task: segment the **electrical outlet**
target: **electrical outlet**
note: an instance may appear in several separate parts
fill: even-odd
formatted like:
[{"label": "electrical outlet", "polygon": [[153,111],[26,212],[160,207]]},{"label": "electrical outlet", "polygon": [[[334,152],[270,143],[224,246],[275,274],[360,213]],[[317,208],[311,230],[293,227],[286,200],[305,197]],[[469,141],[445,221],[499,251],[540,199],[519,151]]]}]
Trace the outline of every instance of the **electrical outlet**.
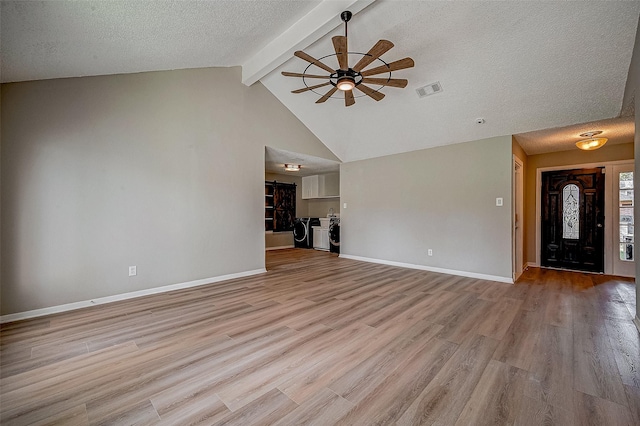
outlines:
[{"label": "electrical outlet", "polygon": [[433,251],[432,249],[428,249],[428,256],[433,256]]},{"label": "electrical outlet", "polygon": [[136,276],[137,274],[137,267],[135,266],[129,266],[129,276]]},{"label": "electrical outlet", "polygon": [[501,198],[496,198],[496,206],[503,206],[503,198],[499,197]]},{"label": "electrical outlet", "polygon": [[346,209],[347,209],[347,203],[345,203],[347,202],[343,203],[343,208]]}]

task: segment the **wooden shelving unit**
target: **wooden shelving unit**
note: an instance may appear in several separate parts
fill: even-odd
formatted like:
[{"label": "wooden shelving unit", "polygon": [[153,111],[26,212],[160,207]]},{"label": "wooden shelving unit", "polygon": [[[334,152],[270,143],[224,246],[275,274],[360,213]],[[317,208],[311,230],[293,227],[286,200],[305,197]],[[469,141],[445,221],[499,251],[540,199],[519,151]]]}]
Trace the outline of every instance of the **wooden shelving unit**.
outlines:
[{"label": "wooden shelving unit", "polygon": [[274,198],[275,182],[265,182],[265,231],[274,231]]},{"label": "wooden shelving unit", "polygon": [[277,232],[290,231],[293,229],[293,223],[295,218],[296,204],[296,183],[286,183],[274,181],[265,181],[265,230]]}]

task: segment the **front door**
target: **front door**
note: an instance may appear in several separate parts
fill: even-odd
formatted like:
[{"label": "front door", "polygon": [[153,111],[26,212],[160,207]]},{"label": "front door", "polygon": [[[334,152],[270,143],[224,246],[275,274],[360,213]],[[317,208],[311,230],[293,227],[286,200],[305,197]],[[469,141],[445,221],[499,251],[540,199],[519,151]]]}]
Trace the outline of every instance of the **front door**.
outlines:
[{"label": "front door", "polygon": [[542,224],[541,228],[542,242],[542,266],[604,273],[604,175],[601,168],[542,172]]}]

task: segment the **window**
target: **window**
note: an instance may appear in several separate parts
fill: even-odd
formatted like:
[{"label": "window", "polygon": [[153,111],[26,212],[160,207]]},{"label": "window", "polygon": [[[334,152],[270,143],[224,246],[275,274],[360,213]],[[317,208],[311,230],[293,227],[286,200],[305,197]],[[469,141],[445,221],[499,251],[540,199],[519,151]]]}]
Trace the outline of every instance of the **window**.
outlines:
[{"label": "window", "polygon": [[634,261],[634,216],[633,212],[634,200],[633,177],[633,172],[623,172],[619,174],[619,232],[620,260],[625,261]]},{"label": "window", "polygon": [[569,184],[564,187],[562,196],[563,204],[563,239],[579,239],[579,222],[580,218],[579,205],[580,207],[579,199],[580,195],[578,186],[574,184]]}]

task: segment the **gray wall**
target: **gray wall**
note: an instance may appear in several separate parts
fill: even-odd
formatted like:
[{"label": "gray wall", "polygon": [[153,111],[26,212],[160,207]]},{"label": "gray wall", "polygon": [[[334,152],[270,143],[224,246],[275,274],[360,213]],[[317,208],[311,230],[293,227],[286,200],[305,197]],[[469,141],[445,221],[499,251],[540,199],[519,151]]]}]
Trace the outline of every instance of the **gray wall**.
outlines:
[{"label": "gray wall", "polygon": [[[635,163],[634,182],[634,188],[639,188],[640,188],[640,180],[638,177],[638,172],[640,172],[640,90],[637,89],[637,93],[635,99],[635,137],[634,141],[635,145]],[[636,72],[634,75],[636,82],[636,88],[640,88],[640,36],[636,36],[636,46],[634,51],[634,55],[636,58]],[[640,203],[634,203],[634,218],[640,218]],[[636,323],[640,329],[640,303],[637,303],[636,308]],[[636,301],[640,301],[640,284],[636,279]],[[640,261],[636,259],[636,277],[640,277]],[[638,34],[640,34],[640,24],[639,26]],[[634,197],[638,191],[634,191]]]},{"label": "gray wall", "polygon": [[[625,98],[631,98],[635,103],[635,162],[634,185],[635,189],[640,188],[640,180],[639,176],[640,170],[640,18],[639,21],[636,37],[625,94]],[[634,214],[636,222],[640,217],[640,203],[636,202],[634,209]],[[636,318],[636,325],[640,328],[640,303],[637,303]],[[640,284],[636,281],[636,300],[640,302]],[[640,277],[640,263],[636,258],[636,278]],[[636,197],[639,191],[635,191]]]},{"label": "gray wall", "polygon": [[[341,203],[347,203],[347,208],[341,210],[341,253],[371,258],[502,277],[510,279],[512,274],[511,225],[511,182],[512,144],[511,135],[496,138],[341,164]],[[496,207],[496,197],[503,197],[504,207]],[[433,249],[433,257],[426,256],[429,248]]]},{"label": "gray wall", "polygon": [[306,200],[308,203],[308,217],[327,217],[330,208],[333,208],[333,212],[336,214],[340,213],[340,198],[328,198],[324,199],[312,199]]},{"label": "gray wall", "polygon": [[[1,311],[3,315],[201,279],[264,268],[264,145],[335,160],[335,156],[259,83],[249,88],[241,84],[241,68],[188,70],[52,80],[2,85],[1,125],[2,151],[1,166],[2,240]],[[137,265],[138,276],[128,277],[128,265]]]}]

